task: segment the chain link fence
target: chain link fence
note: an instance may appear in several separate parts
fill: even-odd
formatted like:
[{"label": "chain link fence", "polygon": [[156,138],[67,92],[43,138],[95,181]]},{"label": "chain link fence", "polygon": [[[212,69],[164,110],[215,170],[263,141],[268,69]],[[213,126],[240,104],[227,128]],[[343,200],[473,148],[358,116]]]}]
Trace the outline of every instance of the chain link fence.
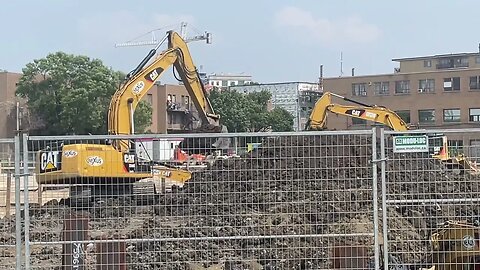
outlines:
[{"label": "chain link fence", "polygon": [[[206,149],[217,138],[207,134],[116,137],[109,136],[59,137],[28,137],[28,162],[35,162],[36,168],[31,182],[28,225],[25,229],[27,250],[25,255],[30,269],[54,269],[65,266],[75,269],[342,269],[346,267],[373,268],[375,264],[375,229],[378,225],[376,172],[373,168],[375,137],[372,130],[367,131],[254,134],[235,134],[219,135],[230,141],[230,147],[221,151]],[[121,154],[117,149],[129,144],[130,153]]]},{"label": "chain link fence", "polygon": [[385,131],[385,140],[381,147],[382,158],[387,160],[382,164],[383,202],[383,217],[384,253],[383,260],[389,263],[391,269],[418,269],[422,267],[429,268],[434,265],[439,269],[478,269],[480,262],[479,233],[480,209],[478,205],[480,198],[480,169],[476,164],[479,160],[480,147],[476,142],[480,140],[480,129],[463,129],[459,130],[424,130],[412,131],[407,138],[399,132]]},{"label": "chain link fence", "polygon": [[[408,135],[383,130],[280,133],[252,134],[139,135],[123,137],[115,136],[24,137],[0,142],[2,159],[2,212],[0,232],[1,262],[5,269],[365,269],[416,269],[433,266],[444,267],[451,263],[463,269],[473,269],[479,253],[479,175],[478,167],[480,130],[459,130],[409,131]],[[216,151],[208,147],[219,138],[231,142],[227,149]],[[11,192],[9,206],[7,195],[9,188]]]}]

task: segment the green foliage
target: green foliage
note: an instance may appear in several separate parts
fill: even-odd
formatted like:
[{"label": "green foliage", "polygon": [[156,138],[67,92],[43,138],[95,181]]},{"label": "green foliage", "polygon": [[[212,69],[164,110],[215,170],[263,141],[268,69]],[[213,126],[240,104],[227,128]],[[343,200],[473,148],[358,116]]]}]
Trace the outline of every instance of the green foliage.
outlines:
[{"label": "green foliage", "polygon": [[293,131],[294,118],[293,118],[292,114],[283,108],[275,107],[270,113],[269,117],[269,121],[271,124],[272,131],[280,132],[281,131]]},{"label": "green foliage", "polygon": [[142,100],[138,104],[134,114],[135,132],[136,133],[151,133],[151,131],[146,129],[152,124],[152,109],[151,105],[147,102]]},{"label": "green foliage", "polygon": [[[36,116],[41,123],[35,123],[35,129],[30,133],[49,135],[82,134],[105,134],[107,130],[107,122],[108,106],[113,95],[121,84],[124,75],[107,67],[99,59],[91,59],[86,56],[77,56],[61,52],[57,52],[27,64],[23,71],[23,75],[20,79],[16,93],[19,97],[27,98],[27,103],[30,113]],[[135,123],[137,132],[143,131],[150,123],[151,115],[151,105],[141,102],[135,113]]]},{"label": "green foliage", "polygon": [[282,108],[278,108],[268,111],[268,103],[271,98],[271,94],[266,91],[257,92],[245,94],[229,90],[225,91],[211,90],[209,98],[213,107],[217,113],[221,116],[221,123],[226,126],[230,132],[259,132],[271,130],[276,131],[287,131],[292,130],[293,124],[293,117],[289,112]]}]

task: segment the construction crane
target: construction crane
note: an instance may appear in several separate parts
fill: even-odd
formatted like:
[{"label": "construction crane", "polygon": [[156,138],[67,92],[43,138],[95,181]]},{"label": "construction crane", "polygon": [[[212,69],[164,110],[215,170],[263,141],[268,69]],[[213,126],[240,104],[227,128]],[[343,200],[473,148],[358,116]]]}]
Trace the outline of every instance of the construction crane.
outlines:
[{"label": "construction crane", "polygon": [[[122,43],[116,43],[114,47],[122,47],[143,46],[149,46],[158,44],[160,40],[157,40],[155,32],[164,29],[165,27],[162,28],[154,29],[130,41]],[[212,34],[206,31],[201,35],[191,36],[193,37],[187,37],[187,30],[188,22],[181,22],[180,29],[180,35],[186,43],[197,41],[205,40],[207,44],[211,44],[212,40]],[[147,35],[151,35],[151,40],[147,41],[132,41],[143,37]]]}]

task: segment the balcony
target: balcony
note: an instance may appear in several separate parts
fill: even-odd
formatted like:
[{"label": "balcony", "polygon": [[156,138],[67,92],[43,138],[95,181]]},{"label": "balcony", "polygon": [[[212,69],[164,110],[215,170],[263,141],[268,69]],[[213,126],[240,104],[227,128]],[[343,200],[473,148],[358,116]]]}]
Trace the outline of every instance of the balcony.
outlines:
[{"label": "balcony", "polygon": [[468,60],[466,61],[463,59],[443,59],[439,61],[440,62],[436,65],[436,69],[447,69],[464,68],[468,68],[469,66]]},{"label": "balcony", "polygon": [[175,102],[167,101],[167,111],[181,111],[183,112],[187,110],[190,110],[190,106],[189,106],[186,104]]}]

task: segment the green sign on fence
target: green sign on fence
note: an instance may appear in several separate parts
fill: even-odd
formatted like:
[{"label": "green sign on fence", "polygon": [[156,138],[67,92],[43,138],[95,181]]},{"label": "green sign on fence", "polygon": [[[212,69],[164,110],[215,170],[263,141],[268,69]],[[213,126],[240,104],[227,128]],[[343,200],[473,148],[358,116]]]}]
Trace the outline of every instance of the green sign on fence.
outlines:
[{"label": "green sign on fence", "polygon": [[394,152],[400,153],[411,152],[428,152],[428,137],[425,135],[421,135],[417,136],[394,136],[393,141],[393,148]]}]

